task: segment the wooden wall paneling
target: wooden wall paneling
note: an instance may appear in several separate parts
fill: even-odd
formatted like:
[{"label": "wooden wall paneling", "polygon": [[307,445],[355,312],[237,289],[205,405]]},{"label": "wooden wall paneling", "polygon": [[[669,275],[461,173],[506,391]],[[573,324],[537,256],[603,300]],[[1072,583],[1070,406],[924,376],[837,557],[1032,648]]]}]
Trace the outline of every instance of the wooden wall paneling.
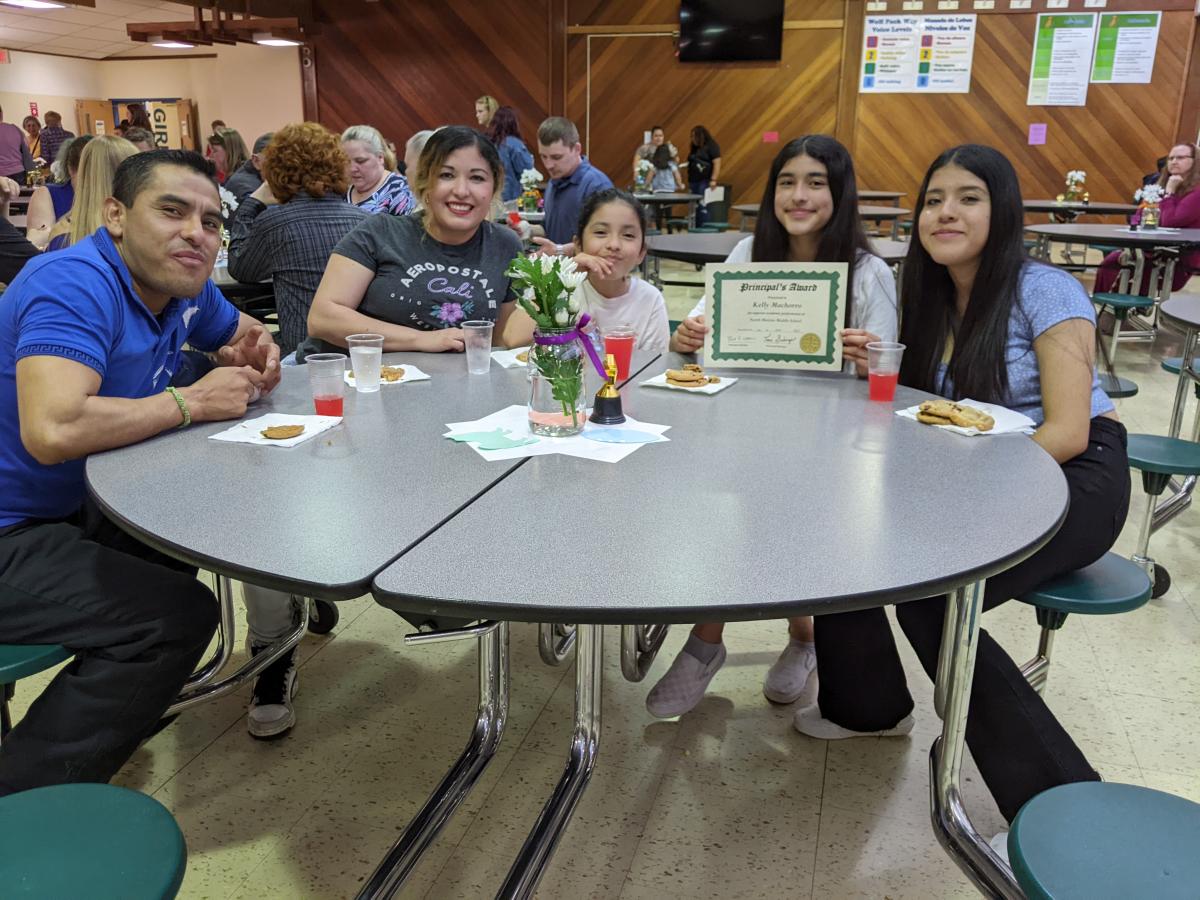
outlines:
[{"label": "wooden wall paneling", "polygon": [[864,0],[845,0],[843,25],[841,37],[841,55],[838,79],[838,92],[836,122],[834,136],[846,146],[853,156],[856,131],[856,121],[859,75],[864,29]]},{"label": "wooden wall paneling", "polygon": [[1197,6],[1197,16],[1193,18],[1189,26],[1190,34],[1187,55],[1187,65],[1183,89],[1180,93],[1174,128],[1175,140],[1200,143],[1200,74],[1200,6]]},{"label": "wooden wall paneling", "polygon": [[402,0],[316,0],[315,9],[320,28],[311,42],[318,66],[316,119],[336,131],[361,122],[375,125],[399,147],[416,131],[448,124],[475,125],[474,100],[485,93],[516,109],[523,136],[532,148],[538,123],[545,117],[552,102],[551,4],[562,0],[490,0],[485,13],[477,0],[443,0],[437,3],[407,3]]},{"label": "wooden wall paneling", "polygon": [[[944,149],[965,142],[989,144],[1003,150],[1016,167],[1026,197],[1053,197],[1063,190],[1063,176],[1068,169],[1085,169],[1091,198],[1101,201],[1126,201],[1171,142],[1178,95],[1182,87],[1191,13],[1165,12],[1151,84],[1090,85],[1086,107],[1032,107],[1025,104],[1036,16],[1032,14],[992,15],[978,19],[971,93],[967,94],[860,94],[857,107],[855,157],[862,187],[910,191],[910,203],[928,164]],[[1047,123],[1047,143],[1042,146],[1028,146],[1027,136],[1030,123]]]},{"label": "wooden wall paneling", "polygon": [[[567,25],[630,25],[671,24],[677,28],[679,20],[680,0],[564,0],[567,4]],[[845,0],[785,0],[784,21],[825,20],[842,20]]]}]

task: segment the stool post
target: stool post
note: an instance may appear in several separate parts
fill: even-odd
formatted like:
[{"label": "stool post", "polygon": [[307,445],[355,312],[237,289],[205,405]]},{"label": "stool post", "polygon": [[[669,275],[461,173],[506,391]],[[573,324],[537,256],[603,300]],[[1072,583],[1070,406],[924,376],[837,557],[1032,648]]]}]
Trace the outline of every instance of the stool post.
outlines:
[{"label": "stool post", "polygon": [[[1186,401],[1187,387],[1192,380],[1190,376],[1194,355],[1196,351],[1197,333],[1195,329],[1189,328],[1184,339],[1180,364],[1180,369],[1168,432],[1169,437],[1178,437],[1181,430]],[[1200,423],[1200,409],[1198,409],[1196,422]]]},{"label": "stool post", "polygon": [[1157,495],[1147,493],[1146,502],[1146,509],[1144,513],[1136,552],[1131,556],[1131,560],[1142,567],[1153,583],[1155,574],[1155,561],[1148,556],[1148,547],[1153,528],[1153,521],[1156,504],[1154,499]]}]

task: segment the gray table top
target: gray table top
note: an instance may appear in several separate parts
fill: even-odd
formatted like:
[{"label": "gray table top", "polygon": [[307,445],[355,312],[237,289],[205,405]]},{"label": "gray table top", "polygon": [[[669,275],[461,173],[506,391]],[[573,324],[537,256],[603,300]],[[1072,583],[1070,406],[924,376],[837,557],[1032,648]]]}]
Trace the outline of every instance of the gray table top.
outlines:
[{"label": "gray table top", "polygon": [[1126,226],[1089,224],[1047,224],[1026,226],[1026,231],[1066,242],[1107,245],[1119,247],[1182,247],[1200,245],[1200,229],[1183,229],[1176,231],[1162,229],[1129,231]]},{"label": "gray table top", "polygon": [[1091,214],[1096,215],[1129,215],[1135,212],[1138,207],[1132,204],[1104,202],[1060,201],[1049,199],[1023,200],[1023,208],[1029,212],[1067,212],[1079,215]]},{"label": "gray table top", "polygon": [[[894,219],[911,215],[911,210],[902,208],[897,206],[868,204],[860,202],[859,207],[860,217],[872,220]],[[732,206],[734,210],[747,216],[757,216],[760,209],[760,203],[743,203]],[[860,199],[871,199],[860,193]]]},{"label": "gray table top", "polygon": [[[282,590],[333,599],[361,596],[375,573],[511,471],[515,464],[486,461],[473,451],[442,438],[447,422],[470,420],[529,399],[526,369],[493,367],[487,376],[467,376],[463,354],[384,354],[390,364],[414,364],[433,377],[428,381],[383,388],[375,394],[360,394],[347,387],[343,424],[291,449],[211,441],[206,437],[229,428],[234,422],[206,423],[88,458],[88,488],[103,509],[125,530],[172,556],[207,569]],[[272,396],[252,406],[247,419],[269,412],[312,414],[313,408],[306,367],[285,367],[283,380]],[[658,354],[635,353],[633,372],[650,364]],[[147,473],[153,473],[154,487],[147,488]]]},{"label": "gray table top", "polygon": [[906,196],[906,192],[881,190],[859,190],[858,193],[860,200],[897,200],[901,197]]},{"label": "gray table top", "polygon": [[[703,233],[649,236],[646,240],[648,254],[658,257],[694,263],[723,262],[736,245],[751,235],[741,230],[707,234]],[[870,240],[873,251],[888,263],[900,262],[907,254],[909,243],[881,238]]]},{"label": "gray table top", "polygon": [[684,192],[655,192],[653,193],[635,193],[636,198],[644,203],[660,204],[677,203],[689,203],[701,201],[703,197],[699,194]]},{"label": "gray table top", "polygon": [[1185,331],[1200,329],[1200,297],[1186,294],[1178,294],[1160,305],[1159,312],[1165,322],[1181,331]]},{"label": "gray table top", "polygon": [[[373,593],[388,606],[454,617],[601,623],[731,621],[850,610],[930,596],[1006,569],[1036,551],[1060,526],[1068,501],[1060,466],[1029,438],[1018,435],[966,438],[895,416],[893,405],[868,401],[866,382],[851,377],[741,372],[727,391],[709,396],[631,386],[624,390],[626,412],[643,421],[671,425],[668,443],[647,445],[616,465],[557,456],[535,457],[374,579]],[[472,536],[498,528],[513,539],[471,543],[468,565],[446,566]],[[926,395],[901,387],[895,407],[911,405]],[[667,356],[646,371],[648,376],[682,359]]]}]

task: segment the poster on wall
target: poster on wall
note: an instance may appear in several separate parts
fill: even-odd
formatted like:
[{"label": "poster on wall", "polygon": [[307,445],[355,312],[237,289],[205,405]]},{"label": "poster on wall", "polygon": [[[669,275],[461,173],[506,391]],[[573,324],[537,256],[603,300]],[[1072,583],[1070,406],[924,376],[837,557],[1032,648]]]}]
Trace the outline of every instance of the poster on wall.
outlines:
[{"label": "poster on wall", "polygon": [[970,87],[976,26],[976,15],[935,16],[866,16],[865,23],[860,89],[862,93],[969,93]]},{"label": "poster on wall", "polygon": [[147,112],[150,118],[156,148],[180,148],[182,144],[178,109],[176,102],[152,102],[146,102]]},{"label": "poster on wall", "polygon": [[1161,15],[1158,11],[1101,14],[1092,65],[1091,81],[1098,83],[1151,83],[1154,66]]},{"label": "poster on wall", "polygon": [[1077,13],[1073,14],[1038,14],[1031,64],[1027,101],[1029,106],[1086,106],[1097,17],[1095,13]]}]

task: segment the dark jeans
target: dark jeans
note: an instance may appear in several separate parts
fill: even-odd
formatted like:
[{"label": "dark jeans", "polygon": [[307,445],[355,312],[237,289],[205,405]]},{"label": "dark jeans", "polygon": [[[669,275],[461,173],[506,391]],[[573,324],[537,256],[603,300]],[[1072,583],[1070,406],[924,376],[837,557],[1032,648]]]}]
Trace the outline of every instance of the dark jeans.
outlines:
[{"label": "dark jeans", "polygon": [[[700,195],[702,198],[709,186],[710,179],[706,178],[698,181],[689,181],[689,189],[691,193]],[[708,217],[706,205],[702,202],[697,202],[696,207],[696,215],[695,226],[701,226],[706,224]]]},{"label": "dark jeans", "polygon": [[0,643],[21,644],[58,643],[75,653],[0,746],[0,795],[50,784],[109,781],[155,726],[194,668],[214,633],[219,612],[211,592],[194,577],[196,571],[136,541],[90,506],[66,521],[25,523],[0,530]]},{"label": "dark jeans", "polygon": [[[1015,662],[987,632],[981,629],[965,741],[1002,813],[1010,822],[1025,802],[1048,788],[1072,782],[1095,780],[1099,777],[1037,692],[1026,682]],[[1090,565],[1110,549],[1124,524],[1131,495],[1124,426],[1110,419],[1093,418],[1087,450],[1061,466],[1069,487],[1070,509],[1062,528],[1043,548],[1022,563],[986,581],[984,610],[1023,594],[1054,577]],[[816,617],[815,638],[820,683],[818,701],[823,717],[851,730],[870,731],[889,729],[912,711],[913,703],[884,609]],[[946,601],[940,596],[897,605],[897,620],[930,678],[935,679]]]}]

